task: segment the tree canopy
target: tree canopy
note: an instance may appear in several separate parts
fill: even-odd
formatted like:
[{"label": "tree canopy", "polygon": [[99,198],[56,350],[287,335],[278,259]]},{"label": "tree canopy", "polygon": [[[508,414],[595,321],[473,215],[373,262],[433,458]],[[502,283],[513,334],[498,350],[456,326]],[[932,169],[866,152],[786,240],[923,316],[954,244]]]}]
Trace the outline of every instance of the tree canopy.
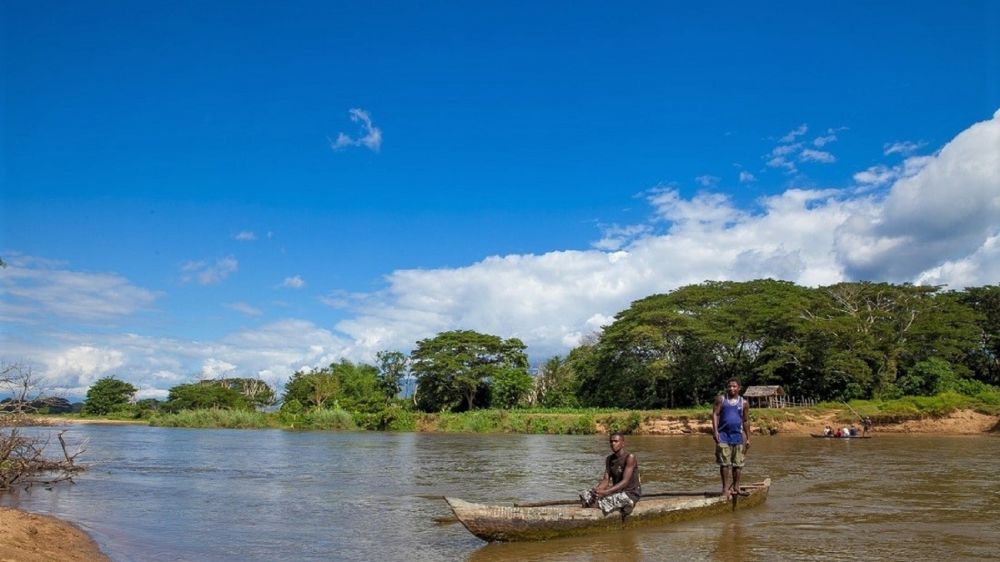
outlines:
[{"label": "tree canopy", "polygon": [[88,389],[83,409],[85,413],[96,415],[105,415],[112,412],[125,409],[131,402],[137,390],[134,386],[112,376],[99,379]]},{"label": "tree canopy", "polygon": [[426,411],[472,409],[477,395],[492,378],[506,369],[527,371],[528,361],[523,342],[516,338],[506,339],[469,330],[443,332],[434,337],[419,341],[411,354],[411,371],[417,380],[417,406]]},{"label": "tree canopy", "polygon": [[905,375],[907,389],[931,389],[939,386],[923,378],[941,376],[943,363],[953,377],[990,377],[990,328],[967,302],[988,303],[993,292],[951,293],[936,287],[859,282],[809,289],[784,281],[758,280],[747,282],[708,282],[641,299],[622,311],[576,363],[579,399],[584,405],[649,408],[707,404],[728,378],[735,377],[748,384],[783,385],[787,393],[831,400],[899,395],[903,390],[896,382]]}]

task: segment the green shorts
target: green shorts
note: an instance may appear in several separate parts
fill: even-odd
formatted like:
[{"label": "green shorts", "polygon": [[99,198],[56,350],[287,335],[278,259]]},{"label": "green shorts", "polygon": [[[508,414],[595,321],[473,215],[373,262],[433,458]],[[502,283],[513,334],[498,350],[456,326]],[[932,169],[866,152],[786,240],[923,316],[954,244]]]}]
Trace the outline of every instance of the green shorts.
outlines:
[{"label": "green shorts", "polygon": [[719,465],[725,467],[731,466],[735,468],[743,468],[745,459],[744,452],[745,448],[743,444],[732,445],[724,443],[718,443],[716,449],[716,460]]}]

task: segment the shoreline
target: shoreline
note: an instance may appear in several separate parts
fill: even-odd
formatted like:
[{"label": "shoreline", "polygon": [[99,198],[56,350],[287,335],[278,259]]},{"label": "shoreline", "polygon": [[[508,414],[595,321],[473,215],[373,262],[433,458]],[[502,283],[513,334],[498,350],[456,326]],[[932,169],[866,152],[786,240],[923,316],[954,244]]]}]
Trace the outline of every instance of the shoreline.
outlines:
[{"label": "shoreline", "polygon": [[52,516],[29,512],[14,508],[0,507],[0,560],[22,562],[47,562],[55,560],[67,562],[110,562],[110,558],[102,552],[92,537],[73,523]]},{"label": "shoreline", "polygon": [[[984,435],[1000,431],[1000,416],[983,414],[970,409],[960,409],[942,417],[928,417],[911,419],[889,423],[876,423],[868,434],[930,434],[953,435]],[[837,421],[842,412],[832,411],[822,415],[804,415],[800,419],[780,421],[770,421],[765,423],[751,422],[751,433],[755,435],[768,435],[772,436],[791,435],[803,436],[813,433],[821,433],[825,426],[842,427],[846,424],[842,421]],[[648,421],[642,425],[638,434],[647,435],[675,435],[712,434],[711,420],[674,419],[665,417]]]},{"label": "shoreline", "polygon": [[[941,417],[922,416],[890,422],[877,420],[870,433],[917,434],[973,435],[1000,432],[1000,415],[983,414],[964,407]],[[805,435],[822,432],[824,426],[841,427],[852,424],[858,425],[857,420],[844,422],[845,410],[828,410],[821,412],[790,411],[789,419],[776,419],[775,415],[763,416],[751,421],[751,433],[761,435]],[[709,417],[665,413],[645,416],[633,433],[641,435],[678,435],[711,434],[711,422]],[[148,425],[144,420],[92,419],[37,415],[31,418],[42,425]],[[424,426],[414,432],[449,432],[438,428]],[[597,422],[596,433],[608,433],[606,423]],[[769,414],[782,413],[780,409],[769,409]]]}]

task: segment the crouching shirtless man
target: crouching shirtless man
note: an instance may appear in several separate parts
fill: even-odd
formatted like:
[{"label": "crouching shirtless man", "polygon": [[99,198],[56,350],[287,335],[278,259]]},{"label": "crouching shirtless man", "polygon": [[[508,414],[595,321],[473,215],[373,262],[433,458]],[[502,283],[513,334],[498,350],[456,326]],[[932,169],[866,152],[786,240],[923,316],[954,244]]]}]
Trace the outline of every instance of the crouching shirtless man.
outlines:
[{"label": "crouching shirtless man", "polygon": [[621,510],[624,516],[631,512],[641,496],[641,488],[638,463],[634,454],[627,452],[624,448],[625,439],[622,434],[617,432],[610,435],[609,444],[612,452],[606,457],[604,474],[599,483],[593,488],[580,493],[580,497],[583,507],[595,507],[600,509],[605,516],[615,510]]}]

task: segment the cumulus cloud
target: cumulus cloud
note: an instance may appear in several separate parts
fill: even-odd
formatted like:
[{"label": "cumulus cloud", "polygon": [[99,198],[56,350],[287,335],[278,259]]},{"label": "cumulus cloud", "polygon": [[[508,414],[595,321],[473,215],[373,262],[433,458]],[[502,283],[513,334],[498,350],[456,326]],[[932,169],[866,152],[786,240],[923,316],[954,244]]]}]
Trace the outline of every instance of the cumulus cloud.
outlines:
[{"label": "cumulus cloud", "polygon": [[26,256],[16,255],[7,257],[8,267],[0,269],[0,319],[8,321],[33,322],[39,319],[39,313],[44,312],[68,319],[89,322],[104,321],[127,316],[151,306],[162,294],[133,285],[126,278],[114,273],[93,273],[69,270],[63,263]]},{"label": "cumulus cloud", "polygon": [[287,277],[284,279],[281,286],[284,288],[298,289],[303,288],[306,284],[304,280],[298,275],[294,275],[296,276]]},{"label": "cumulus cloud", "polygon": [[234,235],[234,239],[238,241],[253,241],[257,238],[255,233],[251,231],[242,231]]},{"label": "cumulus cloud", "polygon": [[911,167],[912,174],[897,180],[884,201],[853,217],[839,228],[836,248],[852,278],[871,279],[914,280],[947,261],[966,258],[983,249],[987,241],[1000,231],[1000,149],[1000,110],[991,119],[975,124],[958,135],[933,157],[922,159]]},{"label": "cumulus cloud", "polygon": [[396,270],[387,275],[385,289],[367,295],[330,292],[322,300],[346,313],[331,330],[303,320],[290,319],[200,342],[129,335],[85,336],[66,334],[32,352],[19,347],[13,351],[37,358],[48,378],[77,388],[100,373],[129,372],[149,394],[183,380],[220,372],[261,377],[275,385],[284,382],[294,370],[346,358],[369,362],[382,349],[410,350],[415,342],[444,330],[470,329],[524,340],[534,361],[565,352],[604,327],[634,300],[707,280],[746,280],[769,277],[814,287],[852,279],[945,284],[953,288],[996,283],[1000,277],[1000,150],[1000,111],[991,119],[972,125],[931,156],[909,158],[895,166],[870,167],[856,182],[883,183],[883,189],[859,192],[856,185],[822,189],[790,189],[762,198],[751,205],[740,204],[724,194],[705,192],[686,197],[676,188],[660,186],[643,194],[654,215],[647,222],[606,228],[592,249],[488,257],[463,267]]},{"label": "cumulus cloud", "polygon": [[196,341],[125,334],[55,334],[53,339],[29,344],[18,341],[5,341],[5,352],[14,357],[30,357],[33,369],[47,389],[57,395],[82,397],[92,383],[103,376],[115,376],[136,386],[139,390],[138,397],[164,398],[170,387],[203,379],[224,376],[259,377],[274,386],[281,387],[295,370],[324,366],[351,355],[355,344],[309,322],[300,320],[284,320],[253,329],[236,332],[213,341]]},{"label": "cumulus cloud", "polygon": [[360,135],[354,137],[342,132],[338,133],[336,140],[331,141],[331,147],[335,150],[339,150],[353,146],[363,146],[368,148],[375,152],[379,152],[382,142],[382,133],[380,129],[373,124],[371,117],[367,111],[359,108],[353,108],[349,110],[350,120],[361,125]]},{"label": "cumulus cloud", "polygon": [[238,270],[239,262],[232,256],[218,259],[213,263],[209,263],[204,261],[191,261],[184,263],[181,267],[181,281],[187,283],[192,281],[196,281],[202,285],[208,285],[220,283],[232,274]]},{"label": "cumulus cloud", "polygon": [[748,183],[756,181],[756,177],[751,173],[742,169],[739,173],[739,181],[742,183]]},{"label": "cumulus cloud", "polygon": [[641,224],[624,226],[614,225],[603,228],[603,237],[592,245],[595,249],[613,251],[620,249],[633,240],[641,236],[648,234],[651,230],[650,225]]}]

